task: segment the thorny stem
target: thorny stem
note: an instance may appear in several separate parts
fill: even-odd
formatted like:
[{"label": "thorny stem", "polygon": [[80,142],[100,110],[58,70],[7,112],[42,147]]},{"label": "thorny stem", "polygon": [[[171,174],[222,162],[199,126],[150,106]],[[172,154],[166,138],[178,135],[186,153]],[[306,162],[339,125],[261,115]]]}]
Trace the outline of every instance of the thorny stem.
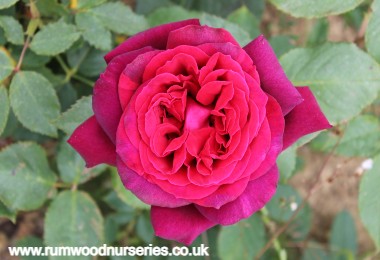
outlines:
[{"label": "thorny stem", "polygon": [[20,69],[25,55],[26,51],[29,46],[31,38],[32,37],[28,35],[26,39],[20,56],[18,61],[17,65],[14,70],[14,73],[17,73]]},{"label": "thorny stem", "polygon": [[56,59],[64,71],[67,75],[70,74],[70,70],[68,66],[65,63],[62,58],[58,55],[54,57],[56,58]]},{"label": "thorny stem", "polygon": [[95,86],[94,85],[94,82],[88,79],[83,77],[76,74],[75,75],[71,76],[75,79],[91,87]]},{"label": "thorny stem", "polygon": [[82,56],[79,61],[74,68],[69,68],[69,67],[65,62],[60,55],[55,56],[56,60],[57,60],[61,67],[64,71],[66,75],[65,80],[64,78],[64,83],[68,82],[71,78],[73,78],[91,87],[93,87],[94,83],[93,81],[89,80],[88,79],[76,74],[77,71],[80,65],[84,60],[86,56],[87,56],[89,51],[86,51]]},{"label": "thorny stem", "polygon": [[[273,242],[274,247],[277,253],[280,260],[285,260],[287,259],[287,255],[286,250],[282,248],[280,241],[279,241],[277,237]],[[265,225],[270,229],[273,225],[272,221],[270,220],[268,211],[265,207],[261,209],[261,218]]]},{"label": "thorny stem", "polygon": [[30,42],[39,24],[40,24],[39,13],[33,1],[30,1],[30,10],[32,14],[32,18],[29,22],[26,32],[27,37],[24,43],[24,45],[18,61],[16,66],[13,73],[17,73],[21,68],[23,60],[25,56],[27,50],[30,44]]},{"label": "thorny stem", "polygon": [[255,259],[260,259],[260,258],[272,245],[276,240],[288,227],[292,221],[296,218],[298,214],[305,206],[307,202],[313,193],[321,180],[322,174],[328,163],[334,154],[335,151],[339,145],[342,139],[343,135],[343,133],[342,133],[334,146],[325,160],[322,166],[317,175],[317,178],[315,182],[312,187],[311,187],[299,206],[294,212],[288,221],[280,228],[273,234],[271,238],[255,257]]}]

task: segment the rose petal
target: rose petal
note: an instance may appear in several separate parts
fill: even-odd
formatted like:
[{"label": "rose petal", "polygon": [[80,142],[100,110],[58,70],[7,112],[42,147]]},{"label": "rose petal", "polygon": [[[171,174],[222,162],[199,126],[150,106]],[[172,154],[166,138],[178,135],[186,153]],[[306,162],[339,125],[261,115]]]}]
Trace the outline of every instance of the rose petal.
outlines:
[{"label": "rose petal", "polygon": [[178,241],[189,246],[202,232],[216,225],[206,218],[192,205],[176,208],[165,208],[152,206],[151,211],[151,219],[154,230],[156,235],[165,239]]},{"label": "rose petal", "polygon": [[235,200],[226,204],[219,209],[196,206],[200,213],[211,221],[223,225],[231,225],[245,218],[247,218],[260,209],[270,200],[275,193],[277,186],[279,174],[277,166],[275,165],[264,175],[259,178],[249,182],[247,187],[243,194]]},{"label": "rose petal", "polygon": [[[119,100],[123,111],[128,104],[136,90],[142,83],[142,76],[145,70],[146,66],[154,56],[158,54],[161,51],[149,51],[139,55],[135,59],[125,66],[125,68],[120,75],[118,85],[118,90]],[[120,55],[120,57],[124,55]]]},{"label": "rose petal", "polygon": [[102,129],[96,120],[95,116],[92,116],[80,125],[72,134],[68,141],[69,144],[83,157],[86,162],[86,167],[92,167],[102,163],[106,163],[115,166],[116,164],[116,155],[115,146],[108,137]]},{"label": "rose petal", "polygon": [[181,199],[177,199],[172,195],[165,192],[156,185],[150,182],[142,176],[141,176],[126,166],[124,162],[117,155],[117,168],[121,179],[125,187],[132,192],[141,200],[147,204],[164,207],[178,207],[191,204],[185,200]]},{"label": "rose petal", "polygon": [[302,98],[301,96],[286,76],[273,50],[267,40],[261,35],[243,48],[252,59],[260,76],[262,89],[275,98],[281,107],[284,115],[288,114],[295,106],[302,102]]},{"label": "rose petal", "polygon": [[169,33],[167,44],[168,49],[174,48],[181,45],[186,45],[195,46],[206,43],[225,43],[229,42],[235,45],[239,46],[238,42],[237,42],[229,32],[222,28],[215,28],[209,27],[205,25],[203,26],[193,25],[189,25],[173,31]]},{"label": "rose petal", "polygon": [[168,35],[172,31],[188,25],[200,25],[198,19],[191,19],[187,20],[165,24],[161,25],[139,33],[129,38],[124,42],[120,45],[111,51],[104,57],[107,63],[108,63],[115,57],[121,54],[128,52],[148,46],[150,46],[156,49],[165,49],[167,44]]},{"label": "rose petal", "polygon": [[110,139],[115,143],[117,127],[119,123],[122,112],[118,94],[118,88],[119,78],[126,65],[133,61],[138,56],[144,53],[151,51],[152,47],[147,47],[142,49],[130,52],[119,56],[109,63],[105,71],[96,82],[93,92],[93,109],[97,120]]},{"label": "rose petal", "polygon": [[332,127],[329,123],[327,119],[321,110],[313,94],[308,87],[298,87],[296,88],[305,100],[302,103],[296,106],[285,118],[285,129],[283,141],[284,142],[283,149],[285,149],[288,147],[301,137],[308,134],[325,129]]},{"label": "rose petal", "polygon": [[267,173],[268,170],[272,168],[276,161],[278,156],[282,150],[283,144],[283,136],[285,124],[279,105],[274,98],[268,95],[267,112],[267,118],[269,123],[271,134],[271,140],[270,149],[267,154],[263,162],[251,176],[251,181]]}]

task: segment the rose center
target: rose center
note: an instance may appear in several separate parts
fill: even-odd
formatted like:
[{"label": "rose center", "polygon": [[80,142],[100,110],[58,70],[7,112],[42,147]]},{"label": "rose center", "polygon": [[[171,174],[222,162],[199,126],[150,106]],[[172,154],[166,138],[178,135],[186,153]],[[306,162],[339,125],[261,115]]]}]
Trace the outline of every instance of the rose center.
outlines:
[{"label": "rose center", "polygon": [[185,123],[184,125],[185,129],[190,130],[194,130],[204,128],[209,126],[209,117],[211,113],[211,109],[208,108],[202,105],[195,101],[191,98],[187,98],[186,110],[185,115]]}]

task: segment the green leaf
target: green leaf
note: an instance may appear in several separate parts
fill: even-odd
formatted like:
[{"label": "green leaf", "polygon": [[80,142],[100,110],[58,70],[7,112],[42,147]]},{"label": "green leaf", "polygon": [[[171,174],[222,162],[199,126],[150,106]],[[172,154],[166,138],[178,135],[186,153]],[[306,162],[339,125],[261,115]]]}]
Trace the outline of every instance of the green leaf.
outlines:
[{"label": "green leaf", "polygon": [[292,50],[283,56],[280,60],[290,80],[297,86],[309,86],[313,92],[325,114],[331,123],[336,123],[341,121],[350,119],[360,113],[360,111],[374,101],[380,89],[380,66],[368,55],[353,44],[343,43],[329,43],[313,49],[309,48],[300,48]]},{"label": "green leaf", "polygon": [[[27,236],[22,239],[17,241],[16,244],[17,247],[45,247],[41,239],[38,238],[33,236]],[[46,260],[49,258],[46,256],[34,256],[30,255],[28,256],[20,256],[20,260]]]},{"label": "green leaf", "polygon": [[75,21],[78,27],[82,32],[83,37],[88,43],[96,48],[103,50],[110,50],[112,46],[112,36],[110,31],[104,27],[102,23],[97,17],[90,13],[78,13],[75,17]]},{"label": "green leaf", "polygon": [[90,179],[95,177],[101,173],[106,169],[106,165],[100,165],[96,167],[90,168],[85,168],[85,163],[81,156],[67,143],[65,139],[61,142],[57,156],[57,164],[60,175],[63,182],[68,183],[79,184],[87,181]]},{"label": "green leaf", "polygon": [[343,1],[339,0],[321,0],[317,3],[313,0],[286,0],[288,1],[280,0],[268,0],[273,4],[280,10],[289,14],[295,17],[304,17],[309,18],[322,17],[330,15],[334,15],[342,13],[349,11],[353,9],[365,0],[347,0]]},{"label": "green leaf", "polygon": [[131,35],[135,34],[148,28],[148,24],[144,16],[138,15],[133,12],[130,7],[120,2],[109,2],[89,10],[89,12],[97,17],[103,24],[107,28],[117,33]]},{"label": "green leaf", "polygon": [[247,7],[257,18],[261,20],[261,19],[266,7],[265,5],[266,5],[265,0],[254,0],[256,1],[248,0],[243,0],[244,3]]},{"label": "green leaf", "polygon": [[[352,119],[342,131],[343,137],[342,136],[338,146],[335,151],[335,153],[347,156],[360,156],[364,157],[371,156],[380,152],[380,122],[377,117],[369,115],[362,115]],[[327,131],[320,134],[311,144],[312,148],[317,150],[326,152],[329,151],[333,148],[340,138],[338,134],[333,131]]]},{"label": "green leaf", "polygon": [[72,107],[62,114],[60,115],[58,119],[54,122],[57,127],[62,130],[69,135],[82,123],[91,116],[93,115],[92,108],[92,97],[90,96],[86,96],[88,97],[83,97],[76,102]]},{"label": "green leaf", "polygon": [[78,0],[77,3],[77,9],[89,9],[104,3],[108,0]]},{"label": "green leaf", "polygon": [[4,217],[10,220],[14,223],[15,223],[16,219],[17,212],[16,211],[9,208],[0,200],[0,217]]},{"label": "green leaf", "polygon": [[0,0],[0,9],[4,9],[9,7],[13,5],[17,2],[19,1],[17,0]]},{"label": "green leaf", "polygon": [[366,47],[369,53],[380,63],[380,43],[379,45],[380,39],[380,0],[374,0],[372,7],[373,12],[369,21],[365,36],[365,39]]},{"label": "green leaf", "polygon": [[51,16],[55,16],[62,17],[68,15],[69,13],[68,9],[63,5],[58,3],[58,0],[39,0],[35,2],[38,10],[42,16],[46,16],[50,17]]},{"label": "green leaf", "polygon": [[9,42],[10,42],[17,45],[22,45],[24,42],[24,36],[23,29],[20,23],[14,18],[10,16],[0,16],[0,27],[2,27],[5,33],[5,36]]},{"label": "green leaf", "polygon": [[59,101],[61,105],[61,110],[64,111],[68,110],[72,105],[74,105],[78,98],[77,92],[76,91],[70,82],[66,84],[65,84],[59,89],[57,93],[58,95]]},{"label": "green leaf", "polygon": [[51,122],[59,116],[60,106],[56,93],[48,80],[38,73],[34,72],[26,72],[20,71],[13,77],[10,87],[10,101],[13,110],[18,119],[24,126],[32,131],[53,137],[57,137],[57,129]]},{"label": "green leaf", "polygon": [[279,168],[281,181],[284,183],[285,182],[292,176],[295,169],[296,163],[296,148],[293,146],[287,149],[281,153],[277,159],[277,164]]},{"label": "green leaf", "polygon": [[7,124],[2,136],[5,138],[9,137],[13,139],[11,140],[18,141],[34,141],[38,143],[43,143],[49,140],[49,138],[43,135],[42,135],[32,132],[21,125],[21,124],[17,119],[12,110],[11,108],[10,111]]},{"label": "green leaf", "polygon": [[111,244],[117,241],[117,234],[119,230],[120,226],[114,218],[114,216],[113,214],[109,214],[105,219],[104,223],[105,241],[107,244]]},{"label": "green leaf", "polygon": [[143,213],[138,217],[136,227],[136,232],[139,237],[145,242],[147,243],[151,243],[154,237],[154,232],[149,215],[145,213]]},{"label": "green leaf", "polygon": [[2,81],[12,74],[14,67],[14,62],[6,50],[2,47],[0,47],[0,82]]},{"label": "green leaf", "polygon": [[138,209],[148,209],[151,207],[141,201],[131,192],[125,188],[115,168],[112,168],[112,175],[111,175],[113,187],[116,192],[118,196],[123,202],[132,207]]},{"label": "green leaf", "polygon": [[0,137],[3,132],[6,126],[8,119],[9,111],[10,109],[8,95],[6,88],[2,85],[0,85]]},{"label": "green leaf", "polygon": [[362,222],[366,228],[368,232],[374,241],[378,249],[380,249],[380,201],[378,197],[380,182],[380,155],[377,155],[373,160],[373,165],[372,169],[366,172],[363,177],[360,184],[359,193],[359,211]]},{"label": "green leaf", "polygon": [[[34,69],[42,67],[51,60],[51,57],[38,55],[29,49],[26,50],[22,63],[21,70],[32,69]],[[20,46],[16,46],[18,47],[12,48],[11,52],[12,56],[15,60],[19,60],[20,56],[22,52],[22,47]]]},{"label": "green leaf", "polygon": [[326,42],[329,28],[329,23],[327,19],[320,19],[316,21],[311,31],[308,36],[306,44],[308,47],[317,46]]},{"label": "green leaf", "polygon": [[250,36],[249,37],[249,33],[236,24],[228,21],[216,16],[208,14],[203,14],[200,19],[201,24],[210,26],[211,27],[219,28],[223,28],[230,32],[241,46],[245,46],[247,44],[252,40]]},{"label": "green leaf", "polygon": [[285,222],[289,220],[293,213],[297,208],[301,204],[302,200],[297,191],[292,187],[288,185],[279,185],[276,192],[274,196],[266,206],[271,218],[281,222]]},{"label": "green leaf", "polygon": [[43,67],[39,67],[31,69],[31,70],[36,72],[40,74],[48,80],[53,86],[55,90],[57,90],[64,85],[65,75],[61,74],[56,74],[49,68],[45,66],[41,66]]},{"label": "green leaf", "polygon": [[291,42],[291,40],[292,40],[290,36],[280,35],[276,36],[274,36],[270,38],[269,42],[271,46],[274,50],[276,54],[277,57],[279,57],[294,48],[294,46]]},{"label": "green leaf", "polygon": [[172,6],[168,7],[163,7],[156,9],[153,13],[149,14],[147,18],[150,26],[155,26],[166,23],[173,22],[181,20],[195,18],[199,18],[201,17],[201,13],[196,11],[187,10],[180,6]]},{"label": "green leaf", "polygon": [[333,259],[345,260],[346,259],[355,259],[357,252],[357,234],[355,226],[355,222],[349,212],[343,211],[338,214],[334,220],[332,231],[330,239],[330,245],[331,251],[335,252]]},{"label": "green leaf", "polygon": [[66,53],[67,55],[68,64],[73,68],[78,67],[78,72],[82,75],[89,77],[99,77],[100,73],[104,71],[106,67],[106,63],[103,57],[108,53],[91,47],[87,45],[85,45],[75,49],[72,49]]},{"label": "green leaf", "polygon": [[227,20],[234,23],[238,25],[246,31],[248,32],[252,40],[258,36],[260,35],[259,22],[257,18],[253,15],[245,5],[243,5],[230,14],[227,18]]},{"label": "green leaf", "polygon": [[153,0],[136,0],[136,4],[135,9],[137,13],[147,15],[151,13],[155,10],[159,9],[159,8],[164,6],[168,6],[172,5],[172,1],[171,3],[170,0],[159,0],[161,1]]},{"label": "green leaf", "polygon": [[313,214],[312,210],[308,204],[306,204],[302,210],[297,214],[297,216],[289,225],[286,232],[290,236],[292,240],[299,241],[304,241],[307,237],[310,231],[312,223],[312,214]]},{"label": "green leaf", "polygon": [[0,198],[9,208],[20,210],[31,210],[39,208],[47,198],[49,193],[53,188],[56,177],[50,169],[48,163],[45,152],[41,147],[34,143],[18,143],[7,146],[0,153]]},{"label": "green leaf", "polygon": [[[45,232],[45,242],[47,246],[66,246],[85,247],[100,246],[104,239],[103,218],[96,204],[88,194],[80,191],[63,191],[51,203],[46,213],[45,224],[44,228]],[[74,259],[92,259],[92,256],[65,256],[65,260]],[[51,255],[50,259],[63,259],[60,257],[52,257]]]},{"label": "green leaf", "polygon": [[41,29],[34,37],[31,43],[30,48],[36,53],[40,55],[47,55],[53,56],[63,52],[72,46],[73,43],[79,39],[80,35],[77,31],[75,26],[70,24],[65,23],[62,19],[57,22],[48,24]]},{"label": "green leaf", "polygon": [[237,260],[244,259],[253,259],[260,250],[264,247],[266,239],[264,224],[262,222],[258,214],[254,214],[252,217],[243,220],[234,225],[230,226],[222,227],[221,231],[218,238],[218,254],[222,260],[226,259],[227,260],[233,259]]},{"label": "green leaf", "polygon": [[324,247],[324,246],[312,241],[308,243],[308,247],[303,251],[302,260],[328,260],[332,259],[332,255],[328,252],[326,250]]},{"label": "green leaf", "polygon": [[106,63],[103,57],[105,56],[106,52],[98,50],[92,48],[84,59],[79,67],[78,72],[83,75],[89,77],[97,77],[101,74],[100,73],[104,71],[106,67]]}]

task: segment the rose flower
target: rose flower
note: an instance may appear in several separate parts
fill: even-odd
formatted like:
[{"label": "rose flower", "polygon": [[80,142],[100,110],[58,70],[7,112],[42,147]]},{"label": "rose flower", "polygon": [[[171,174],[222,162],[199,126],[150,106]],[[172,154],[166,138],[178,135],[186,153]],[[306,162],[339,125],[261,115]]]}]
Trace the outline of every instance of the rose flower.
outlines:
[{"label": "rose flower", "polygon": [[151,205],[151,221],[157,236],[189,244],[202,232],[216,225],[231,225],[261,209],[275,193],[279,176],[276,160],[280,153],[303,135],[331,127],[308,87],[294,87],[287,78],[272,49],[264,37],[260,36],[242,49],[227,30],[200,25],[198,20],[194,19],[162,25],[132,36],[105,56],[107,67],[95,84],[93,95],[93,107],[94,115],[79,126],[68,141],[81,155],[89,167],[104,163],[116,166],[124,186],[144,202]]}]

